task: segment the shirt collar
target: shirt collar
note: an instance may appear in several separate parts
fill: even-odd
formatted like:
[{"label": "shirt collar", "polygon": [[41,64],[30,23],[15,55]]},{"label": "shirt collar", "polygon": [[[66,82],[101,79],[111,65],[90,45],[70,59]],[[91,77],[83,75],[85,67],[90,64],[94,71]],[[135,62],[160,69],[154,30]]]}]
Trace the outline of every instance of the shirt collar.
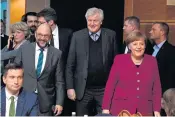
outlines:
[{"label": "shirt collar", "polygon": [[[96,34],[99,36],[100,36],[101,32],[101,28],[99,31],[95,33]],[[93,33],[89,31],[89,35],[91,36],[93,34],[95,34]]]},{"label": "shirt collar", "polygon": [[1,34],[0,37],[4,37],[4,34]]},{"label": "shirt collar", "polygon": [[[39,47],[37,43],[36,44],[36,51],[40,51],[41,48]],[[44,49],[44,52],[47,48],[47,45]]]},{"label": "shirt collar", "polygon": [[56,26],[52,33],[54,37],[56,34],[57,36],[58,30],[58,26],[56,24]]},{"label": "shirt collar", "polygon": [[6,97],[9,101],[10,99],[11,98],[9,97],[14,96],[14,99],[17,100],[18,98],[18,94],[16,95],[11,95],[5,87]]},{"label": "shirt collar", "polygon": [[163,41],[157,45],[156,46],[160,49],[165,42],[167,40],[165,40]]}]

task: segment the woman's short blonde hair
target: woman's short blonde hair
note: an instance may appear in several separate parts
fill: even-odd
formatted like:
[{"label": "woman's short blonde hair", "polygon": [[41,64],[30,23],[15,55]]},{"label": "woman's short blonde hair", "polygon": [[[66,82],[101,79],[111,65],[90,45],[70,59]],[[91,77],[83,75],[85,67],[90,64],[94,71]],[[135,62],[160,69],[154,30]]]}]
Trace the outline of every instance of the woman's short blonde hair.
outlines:
[{"label": "woman's short blonde hair", "polygon": [[27,24],[24,22],[19,22],[12,24],[10,29],[11,31],[11,33],[13,33],[17,31],[18,30],[23,31],[25,35],[26,38],[30,36],[31,33],[29,28]]},{"label": "woman's short blonde hair", "polygon": [[163,95],[162,105],[165,111],[168,116],[175,116],[175,88],[171,88],[167,90],[166,90]]},{"label": "woman's short blonde hair", "polygon": [[134,31],[130,33],[127,37],[125,41],[125,42],[127,46],[131,43],[135,41],[137,41],[141,39],[141,38],[144,39],[145,43],[146,46],[147,39],[145,35],[139,31]]}]

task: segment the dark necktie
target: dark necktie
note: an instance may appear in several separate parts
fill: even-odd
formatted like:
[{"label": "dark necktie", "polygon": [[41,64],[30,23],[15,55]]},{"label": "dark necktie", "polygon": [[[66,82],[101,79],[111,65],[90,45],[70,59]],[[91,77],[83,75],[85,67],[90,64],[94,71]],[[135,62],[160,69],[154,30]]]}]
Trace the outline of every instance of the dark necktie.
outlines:
[{"label": "dark necktie", "polygon": [[40,49],[40,52],[38,60],[37,68],[36,72],[37,76],[38,79],[41,73],[43,61],[43,53],[44,49]]},{"label": "dark necktie", "polygon": [[14,96],[12,96],[10,97],[11,101],[9,112],[9,116],[15,116],[15,107]]}]

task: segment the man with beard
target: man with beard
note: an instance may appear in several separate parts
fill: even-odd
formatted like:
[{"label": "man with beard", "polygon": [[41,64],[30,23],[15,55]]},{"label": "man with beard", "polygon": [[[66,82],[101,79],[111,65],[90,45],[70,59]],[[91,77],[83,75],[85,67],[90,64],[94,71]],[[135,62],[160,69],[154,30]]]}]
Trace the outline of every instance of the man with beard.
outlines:
[{"label": "man with beard", "polygon": [[32,33],[30,38],[29,41],[31,42],[35,42],[35,38],[34,34],[38,25],[37,14],[36,12],[29,12],[27,13],[23,16],[22,21],[26,23],[29,27],[31,32]]},{"label": "man with beard", "polygon": [[15,59],[15,63],[22,64],[24,69],[24,82],[23,87],[27,90],[35,92],[38,96],[39,102],[39,116],[53,116],[53,110],[55,115],[57,115],[61,114],[63,108],[64,96],[65,85],[63,77],[62,61],[61,59],[62,55],[61,51],[48,44],[48,43],[52,37],[52,33],[51,29],[49,25],[45,23],[46,24],[41,24],[37,29],[35,33],[36,42],[35,43],[31,43],[27,45],[22,47],[19,52]]}]

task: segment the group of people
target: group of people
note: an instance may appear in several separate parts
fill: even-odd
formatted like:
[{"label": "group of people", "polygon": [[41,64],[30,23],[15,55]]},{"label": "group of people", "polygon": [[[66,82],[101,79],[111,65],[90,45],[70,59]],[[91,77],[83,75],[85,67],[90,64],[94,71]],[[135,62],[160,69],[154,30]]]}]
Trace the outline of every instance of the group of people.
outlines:
[{"label": "group of people", "polygon": [[145,116],[153,116],[160,117],[160,115],[166,115],[171,116],[175,115],[175,68],[175,47],[168,42],[169,27],[167,23],[161,22],[154,22],[150,31],[150,35],[149,40],[140,30],[140,21],[138,17],[132,16],[125,18],[123,29],[126,35],[123,44],[123,49],[119,48],[115,31],[102,27],[104,16],[103,10],[95,7],[87,9],[85,16],[87,23],[87,28],[74,32],[70,29],[60,28],[56,23],[57,19],[57,15],[54,9],[50,8],[45,8],[38,13],[32,12],[28,12],[22,17],[22,21],[14,24],[10,27],[11,35],[9,35],[7,43],[1,51],[1,66],[3,69],[3,74],[2,79],[4,87],[1,88],[1,116],[42,116],[65,115],[71,115],[71,111],[76,111],[77,116],[89,115],[89,116],[101,113],[116,116],[123,110],[127,110],[133,114],[138,112]]}]

